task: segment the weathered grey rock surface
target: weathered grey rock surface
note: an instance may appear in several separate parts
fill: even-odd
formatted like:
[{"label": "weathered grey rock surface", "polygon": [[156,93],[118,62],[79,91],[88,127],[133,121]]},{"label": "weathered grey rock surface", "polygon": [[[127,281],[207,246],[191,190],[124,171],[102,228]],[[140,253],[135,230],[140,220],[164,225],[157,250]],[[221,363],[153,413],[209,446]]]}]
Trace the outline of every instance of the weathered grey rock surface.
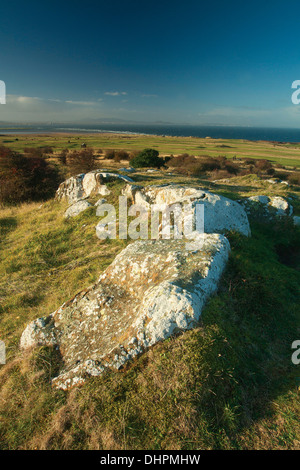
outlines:
[{"label": "weathered grey rock surface", "polygon": [[80,174],[69,178],[62,183],[60,185],[56,193],[56,199],[59,200],[66,199],[71,204],[88,197],[92,195],[100,195],[104,196],[110,194],[110,192],[105,183],[118,179],[121,179],[127,182],[133,182],[133,180],[127,176],[113,173],[104,172],[100,170],[95,170],[84,174]]},{"label": "weathered grey rock surface", "polygon": [[205,233],[220,233],[226,230],[232,230],[237,231],[247,236],[251,234],[248,218],[246,212],[240,204],[225,197],[209,192],[205,190],[177,185],[165,185],[142,187],[135,185],[127,185],[122,192],[135,203],[148,207],[152,204],[162,205],[166,204],[170,205],[175,203],[184,204],[191,204],[194,211],[196,204],[204,204],[204,229]]},{"label": "weathered grey rock surface", "polygon": [[287,181],[278,179],[279,178],[271,178],[265,181],[271,184],[283,184],[287,186],[289,186],[289,183]]},{"label": "weathered grey rock surface", "polygon": [[127,246],[116,258],[100,277],[97,283],[74,297],[49,316],[38,319],[30,323],[23,332],[20,344],[22,349],[42,345],[52,345],[59,348],[64,365],[58,376],[52,380],[55,387],[66,389],[74,385],[82,383],[87,377],[100,375],[108,366],[117,369],[149,347],[179,331],[190,329],[196,325],[206,300],[216,291],[220,277],[226,264],[230,249],[229,242],[222,234],[202,234],[198,248],[195,240],[193,251],[185,249],[185,243],[181,240],[147,240],[137,241]]},{"label": "weathered grey rock surface", "polygon": [[288,200],[280,196],[275,196],[255,195],[240,201],[241,204],[245,209],[247,213],[252,216],[261,216],[269,218],[276,216],[291,216],[293,212],[293,207],[288,201]]},{"label": "weathered grey rock surface", "polygon": [[74,217],[78,215],[90,207],[92,207],[92,203],[91,205],[87,200],[80,200],[68,207],[68,208],[65,212],[64,217],[67,218]]}]

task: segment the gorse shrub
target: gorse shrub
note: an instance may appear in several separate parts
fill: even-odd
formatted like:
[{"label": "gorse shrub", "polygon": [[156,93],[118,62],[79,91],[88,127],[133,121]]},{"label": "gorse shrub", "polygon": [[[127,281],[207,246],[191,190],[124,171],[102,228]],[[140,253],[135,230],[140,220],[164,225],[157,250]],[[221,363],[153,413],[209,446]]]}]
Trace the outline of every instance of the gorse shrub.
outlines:
[{"label": "gorse shrub", "polygon": [[119,151],[115,151],[114,159],[116,162],[120,162],[122,160],[129,160],[129,153],[124,150],[117,150]]},{"label": "gorse shrub", "polygon": [[110,160],[114,159],[115,155],[115,150],[111,149],[106,149],[105,152],[105,159],[109,159]]},{"label": "gorse shrub", "polygon": [[239,166],[229,161],[225,161],[224,163],[225,164],[220,167],[224,169],[230,174],[233,175],[237,175],[239,172]]},{"label": "gorse shrub", "polygon": [[255,165],[255,159],[247,158],[244,160],[244,163],[247,165]]},{"label": "gorse shrub", "polygon": [[81,150],[75,150],[71,152],[66,155],[66,162],[70,175],[74,175],[82,173],[86,173],[95,169],[96,165],[95,160],[94,150],[90,148],[86,148]]},{"label": "gorse shrub", "polygon": [[28,155],[26,156],[37,157],[42,157],[42,156],[46,157],[53,154],[53,148],[50,146],[42,146],[40,147],[25,147],[24,150],[24,154]]},{"label": "gorse shrub", "polygon": [[35,201],[40,200],[44,200],[53,196],[61,180],[60,179],[58,168],[50,163],[42,157],[38,156],[25,156],[12,151],[4,147],[0,147],[0,203],[14,203],[31,200]]},{"label": "gorse shrub", "polygon": [[131,150],[129,153],[129,159],[130,161],[137,156],[140,152],[139,150]]},{"label": "gorse shrub", "polygon": [[187,159],[191,157],[196,160],[194,156],[190,156],[189,154],[186,153],[182,154],[181,154],[176,157],[173,156],[173,154],[168,162],[168,167],[172,167],[174,168],[183,166]]},{"label": "gorse shrub", "polygon": [[66,148],[62,150],[58,156],[58,158],[59,162],[63,165],[66,165],[66,159],[68,152],[69,154],[69,149]]},{"label": "gorse shrub", "polygon": [[25,147],[24,150],[24,154],[31,157],[42,157],[43,155],[43,149],[41,148],[29,147]]},{"label": "gorse shrub", "polygon": [[300,185],[300,172],[294,172],[289,174],[288,179],[289,183],[296,185]]},{"label": "gorse shrub", "polygon": [[256,161],[255,162],[255,166],[258,170],[262,171],[266,171],[271,169],[272,168],[272,164],[267,160],[265,159],[261,159]]},{"label": "gorse shrub", "polygon": [[281,180],[286,180],[288,176],[288,173],[280,171],[275,171],[274,176],[275,177]]},{"label": "gorse shrub", "polygon": [[47,154],[52,155],[53,153],[53,148],[50,146],[45,146],[41,147],[41,148],[44,154]]},{"label": "gorse shrub", "polygon": [[222,168],[220,162],[216,159],[208,157],[202,160],[202,158],[199,164],[202,171],[203,172],[211,171]]},{"label": "gorse shrub", "polygon": [[[172,158],[167,162],[167,166],[171,168],[176,168],[178,172],[195,176],[201,176],[207,174],[211,174],[211,176],[220,178],[229,177],[235,175],[240,171],[240,167],[231,161],[227,160],[226,156],[211,157],[209,156],[202,156],[196,157],[192,155],[186,154],[182,154]],[[221,170],[223,173],[218,174]]]}]

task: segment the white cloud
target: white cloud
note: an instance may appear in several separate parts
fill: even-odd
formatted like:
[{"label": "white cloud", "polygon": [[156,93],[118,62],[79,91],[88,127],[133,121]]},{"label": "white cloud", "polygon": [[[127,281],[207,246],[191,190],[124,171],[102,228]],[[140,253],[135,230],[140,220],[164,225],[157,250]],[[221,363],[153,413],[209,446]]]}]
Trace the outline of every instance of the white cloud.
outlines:
[{"label": "white cloud", "polygon": [[74,105],[87,106],[91,106],[89,105],[93,106],[97,103],[89,101],[78,101],[70,100],[66,100],[65,103]]},{"label": "white cloud", "polygon": [[110,96],[114,96],[127,95],[127,92],[111,91],[113,92],[106,92],[103,94]]},{"label": "white cloud", "polygon": [[[0,121],[23,122],[62,122],[83,121],[87,119],[102,119],[108,117],[126,119],[130,119],[141,120],[150,121],[159,119],[174,122],[177,116],[172,109],[163,111],[159,109],[149,110],[146,105],[149,101],[145,98],[157,97],[156,95],[144,94],[145,104],[136,109],[127,104],[127,92],[112,91],[106,93],[112,93],[120,98],[115,100],[95,99],[95,101],[49,98],[47,99],[35,96],[16,95],[8,94],[6,98],[6,104],[0,104]],[[190,108],[181,112],[179,120],[186,120],[201,125],[218,125],[268,127],[300,127],[300,105],[286,104],[288,105],[271,109],[247,106],[220,106],[208,107],[192,112]],[[112,100],[116,104],[116,108],[111,105]]]},{"label": "white cloud", "polygon": [[218,108],[214,108],[210,110],[205,113],[199,113],[199,116],[220,116],[245,117],[249,117],[253,116],[255,117],[265,115],[265,117],[267,115],[272,111],[268,110],[255,108],[245,107],[220,107]]},{"label": "white cloud", "polygon": [[65,100],[57,99],[53,98],[45,99],[38,97],[34,97],[18,95],[13,95],[9,94],[6,98],[6,104],[0,106],[0,121],[26,122],[65,121],[71,121],[89,118],[97,119],[101,117],[102,112],[102,103],[97,101]]},{"label": "white cloud", "polygon": [[264,127],[264,126],[268,127],[272,126],[277,127],[295,127],[299,125],[300,111],[300,104],[299,107],[294,106],[270,109],[259,108],[243,106],[229,107],[218,107],[202,112],[198,113],[199,124],[224,125]]},{"label": "white cloud", "polygon": [[142,94],[141,97],[146,98],[156,98],[159,96],[155,94]]},{"label": "white cloud", "polygon": [[16,102],[18,103],[31,104],[37,101],[41,101],[42,99],[38,97],[19,96],[15,95],[8,95],[7,98],[7,102],[10,103]]}]

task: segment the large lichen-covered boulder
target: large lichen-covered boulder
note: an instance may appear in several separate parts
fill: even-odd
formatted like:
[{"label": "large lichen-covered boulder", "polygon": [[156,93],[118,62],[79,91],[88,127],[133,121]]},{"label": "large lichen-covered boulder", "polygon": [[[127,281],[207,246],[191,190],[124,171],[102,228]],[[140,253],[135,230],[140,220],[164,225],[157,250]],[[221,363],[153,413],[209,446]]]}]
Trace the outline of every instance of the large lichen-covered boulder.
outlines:
[{"label": "large lichen-covered boulder", "polygon": [[59,348],[64,365],[59,374],[52,382],[55,387],[65,389],[83,382],[87,376],[98,376],[107,368],[119,368],[154,344],[178,332],[193,328],[199,320],[201,312],[206,301],[216,290],[230,251],[229,241],[222,235],[216,234],[202,234],[194,243],[193,250],[186,250],[184,240],[139,240],[127,246],[116,258],[100,277],[97,283],[78,294],[49,316],[35,320],[27,326],[22,335],[20,345],[24,349],[40,345],[52,345]]},{"label": "large lichen-covered boulder", "polygon": [[71,204],[72,204],[82,199],[87,198],[92,195],[100,195],[104,196],[109,194],[110,190],[107,188],[106,183],[112,181],[119,179],[123,180],[126,182],[133,182],[133,180],[127,176],[113,173],[104,172],[100,170],[95,170],[84,174],[80,174],[69,178],[62,183],[60,185],[56,193],[56,199],[59,200],[66,199]]},{"label": "large lichen-covered boulder", "polygon": [[155,204],[162,207],[165,205],[179,204],[183,205],[190,204],[192,208],[191,211],[194,213],[197,204],[204,204],[204,233],[221,233],[227,230],[231,230],[239,232],[244,235],[249,236],[251,232],[247,215],[243,207],[236,202],[220,195],[214,194],[206,190],[183,186],[166,184],[167,185],[156,185],[145,187],[134,185],[127,185],[123,190],[123,194],[137,204],[150,208],[150,205]]}]

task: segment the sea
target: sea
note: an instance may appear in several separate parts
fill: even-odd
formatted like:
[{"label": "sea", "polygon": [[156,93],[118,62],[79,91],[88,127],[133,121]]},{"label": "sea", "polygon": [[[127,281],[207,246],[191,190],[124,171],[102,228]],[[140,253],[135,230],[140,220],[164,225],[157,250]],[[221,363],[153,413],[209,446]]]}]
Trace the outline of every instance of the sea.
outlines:
[{"label": "sea", "polygon": [[253,141],[264,141],[300,143],[300,129],[278,128],[247,127],[231,126],[210,126],[166,124],[112,124],[107,123],[98,125],[61,125],[55,124],[42,126],[36,125],[24,125],[0,126],[0,135],[19,134],[27,133],[29,134],[66,133],[116,133],[132,135],[133,134],[148,135],[171,136],[194,137],[204,138],[209,137],[217,139],[239,139]]}]

